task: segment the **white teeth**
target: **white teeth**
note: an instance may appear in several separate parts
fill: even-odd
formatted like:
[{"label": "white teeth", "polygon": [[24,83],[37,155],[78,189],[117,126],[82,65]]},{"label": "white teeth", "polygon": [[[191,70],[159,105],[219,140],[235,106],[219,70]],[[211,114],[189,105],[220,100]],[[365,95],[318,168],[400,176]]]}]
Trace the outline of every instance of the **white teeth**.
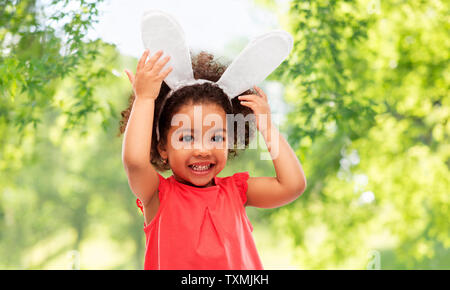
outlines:
[{"label": "white teeth", "polygon": [[210,167],[209,165],[203,166],[192,165],[192,168],[195,170],[200,171],[204,171],[209,169]]}]

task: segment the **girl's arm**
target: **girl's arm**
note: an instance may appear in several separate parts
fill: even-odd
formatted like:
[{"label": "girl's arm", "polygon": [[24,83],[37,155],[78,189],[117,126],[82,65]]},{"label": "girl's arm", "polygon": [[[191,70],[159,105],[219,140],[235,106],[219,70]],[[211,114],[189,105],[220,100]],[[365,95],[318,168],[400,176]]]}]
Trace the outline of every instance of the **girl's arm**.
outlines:
[{"label": "girl's arm", "polygon": [[144,205],[148,204],[159,186],[159,179],[156,171],[150,163],[150,148],[153,122],[154,100],[148,100],[135,98],[130,116],[127,125],[124,136],[122,150],[122,160],[128,179],[129,186],[138,199],[139,198]]},{"label": "girl's arm", "polygon": [[149,52],[147,49],[144,53],[138,63],[136,76],[127,70],[126,72],[133,86],[135,94],[135,98],[124,136],[122,151],[122,160],[127,174],[130,187],[135,194],[145,206],[150,202],[159,185],[159,179],[156,171],[150,163],[150,153],[153,123],[155,101],[158,96],[162,81],[170,73],[171,67],[160,73],[161,70],[169,60],[167,57],[157,62],[162,54],[161,52],[155,54],[146,62]]},{"label": "girl's arm", "polygon": [[[241,104],[251,107],[257,118],[257,126],[264,139],[272,158],[277,177],[250,177],[248,180],[247,201],[246,205],[264,208],[273,208],[282,206],[293,201],[301,195],[306,188],[306,179],[301,165],[297,157],[289,144],[279,132],[271,120],[270,110],[265,93],[259,88],[254,86],[259,95],[248,95],[239,97],[240,100],[246,100]],[[268,122],[261,122],[261,116],[265,116]]]}]

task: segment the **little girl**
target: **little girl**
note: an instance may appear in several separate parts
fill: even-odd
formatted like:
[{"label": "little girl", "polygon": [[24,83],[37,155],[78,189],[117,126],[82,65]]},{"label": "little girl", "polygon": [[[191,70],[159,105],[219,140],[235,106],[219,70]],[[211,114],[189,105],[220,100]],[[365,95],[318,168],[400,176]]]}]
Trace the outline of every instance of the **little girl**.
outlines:
[{"label": "little girl", "polygon": [[[146,61],[150,53],[147,49],[139,61],[135,75],[126,71],[134,90],[131,110],[125,111],[122,129],[126,126],[123,147],[123,161],[131,189],[138,198],[137,202],[145,217],[144,229],[146,240],[145,269],[263,269],[252,236],[252,226],[246,215],[245,206],[253,206],[263,208],[274,208],[290,203],[302,194],[306,187],[306,180],[301,166],[294,152],[272,123],[270,117],[270,110],[265,93],[255,85],[257,94],[252,94],[248,91],[229,102],[228,98],[220,88],[210,83],[198,84],[184,87],[174,92],[166,101],[160,115],[156,114],[169,90],[164,81],[173,68],[161,70],[168,61],[170,57],[160,58],[162,52],[155,53]],[[228,177],[216,177],[226,165],[229,153],[236,152],[227,146],[227,138],[233,138],[236,145],[236,136],[228,136],[226,114],[247,114],[252,111],[256,116],[264,114],[269,118],[266,126],[257,121],[256,126],[268,145],[278,141],[278,155],[273,161],[277,177],[249,177],[248,172],[240,172]],[[207,79],[213,82],[217,81],[224,70],[205,53],[201,53],[192,61],[195,79]],[[212,127],[206,122],[195,122],[194,108],[201,107],[202,121],[210,114],[219,115],[226,126],[208,135]],[[175,114],[183,114],[189,117],[192,130],[182,132],[178,124],[170,124]],[[173,175],[166,179],[156,172],[171,169]],[[153,119],[158,119],[159,142],[154,137],[157,131]],[[252,134],[246,126],[246,147]],[[191,144],[180,149],[182,143]]]},{"label": "little girl", "polygon": [[[285,32],[275,32],[262,35],[248,45],[229,67],[225,67],[214,61],[212,56],[202,52],[191,60],[180,26],[172,16],[160,11],[148,11],[144,16],[142,36],[146,47],[156,51],[151,55],[148,48],[139,60],[135,76],[126,70],[134,91],[128,109],[122,112],[121,133],[125,133],[122,156],[130,187],[137,198],[137,203],[144,215],[144,230],[146,237],[145,269],[263,269],[251,232],[253,228],[246,215],[245,206],[272,208],[290,203],[302,194],[306,187],[306,181],[301,165],[292,149],[273,124],[267,98],[264,92],[254,85],[264,79],[288,54],[292,46],[292,38]],[[242,139],[246,149],[255,132],[248,122],[235,124],[232,116],[254,117],[257,129],[264,139],[272,158],[277,177],[250,177],[248,172],[239,172],[227,177],[216,177],[224,168],[229,158],[236,155],[236,148],[241,149]],[[170,169],[174,175],[165,178],[158,173]],[[168,54],[163,58],[164,51],[154,47],[164,47]],[[256,93],[250,90],[253,85]]]}]

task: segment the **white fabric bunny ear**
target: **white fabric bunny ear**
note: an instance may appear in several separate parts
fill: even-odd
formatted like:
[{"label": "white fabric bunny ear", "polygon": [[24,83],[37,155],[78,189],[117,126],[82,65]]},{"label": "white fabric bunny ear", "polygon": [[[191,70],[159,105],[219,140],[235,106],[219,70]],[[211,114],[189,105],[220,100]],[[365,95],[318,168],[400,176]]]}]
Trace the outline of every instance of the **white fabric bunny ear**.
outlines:
[{"label": "white fabric bunny ear", "polygon": [[293,40],[290,34],[282,30],[274,30],[274,31],[266,33],[252,40],[244,49],[234,61],[230,64],[217,83],[225,92],[230,99],[253,87],[253,85],[259,84],[277,68],[289,54],[293,46]]},{"label": "white fabric bunny ear", "polygon": [[[228,67],[220,79],[216,84],[223,89],[230,99],[253,87],[261,82],[277,68],[289,54],[292,49],[293,43],[292,35],[282,30],[275,30],[259,36],[252,40],[232,63]],[[174,69],[164,80],[171,89],[172,92],[184,86],[199,83],[212,82],[208,80],[195,80],[193,76],[192,65],[189,49],[185,40],[184,33],[181,27],[175,18],[163,11],[159,10],[150,10],[144,13],[141,26],[143,43],[145,48],[149,49],[151,53],[162,49],[166,55],[170,55],[171,59],[166,65],[166,67],[170,66]]]},{"label": "white fabric bunny ear", "polygon": [[171,15],[159,10],[149,10],[144,13],[141,25],[141,31],[143,43],[145,48],[150,50],[151,55],[159,50],[163,50],[164,54],[172,57],[162,70],[166,67],[172,66],[173,70],[164,80],[169,87],[173,90],[179,85],[184,82],[190,82],[194,81],[191,59],[188,47],[185,40],[184,32],[179,24]]}]

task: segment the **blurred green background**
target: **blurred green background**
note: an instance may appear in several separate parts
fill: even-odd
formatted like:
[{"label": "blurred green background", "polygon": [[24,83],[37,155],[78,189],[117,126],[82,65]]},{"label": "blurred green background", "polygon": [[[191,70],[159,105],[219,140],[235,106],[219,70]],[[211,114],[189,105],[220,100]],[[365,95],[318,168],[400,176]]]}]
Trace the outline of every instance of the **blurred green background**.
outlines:
[{"label": "blurred green background", "polygon": [[[283,28],[295,36],[294,48],[289,58],[260,87],[269,92],[275,87],[282,90],[280,99],[287,109],[279,125],[303,165],[308,185],[304,194],[292,204],[276,209],[247,208],[258,250],[266,269],[450,269],[449,200],[450,177],[449,70],[450,37],[449,6],[448,1],[382,1],[378,0],[292,1],[256,0],[251,3],[276,14]],[[99,1],[22,1],[0,0],[0,269],[143,269],[145,244],[142,217],[128,184],[121,160],[122,136],[118,136],[120,112],[126,108],[131,88],[122,70],[135,67],[137,59],[120,53],[115,45],[86,36],[99,17]],[[227,176],[239,171],[249,171],[251,176],[275,176],[272,162],[259,158],[265,147],[249,150],[231,162],[219,176]],[[249,40],[231,40],[225,50],[232,56],[237,54]],[[270,102],[274,111],[278,106],[274,96]]]}]

